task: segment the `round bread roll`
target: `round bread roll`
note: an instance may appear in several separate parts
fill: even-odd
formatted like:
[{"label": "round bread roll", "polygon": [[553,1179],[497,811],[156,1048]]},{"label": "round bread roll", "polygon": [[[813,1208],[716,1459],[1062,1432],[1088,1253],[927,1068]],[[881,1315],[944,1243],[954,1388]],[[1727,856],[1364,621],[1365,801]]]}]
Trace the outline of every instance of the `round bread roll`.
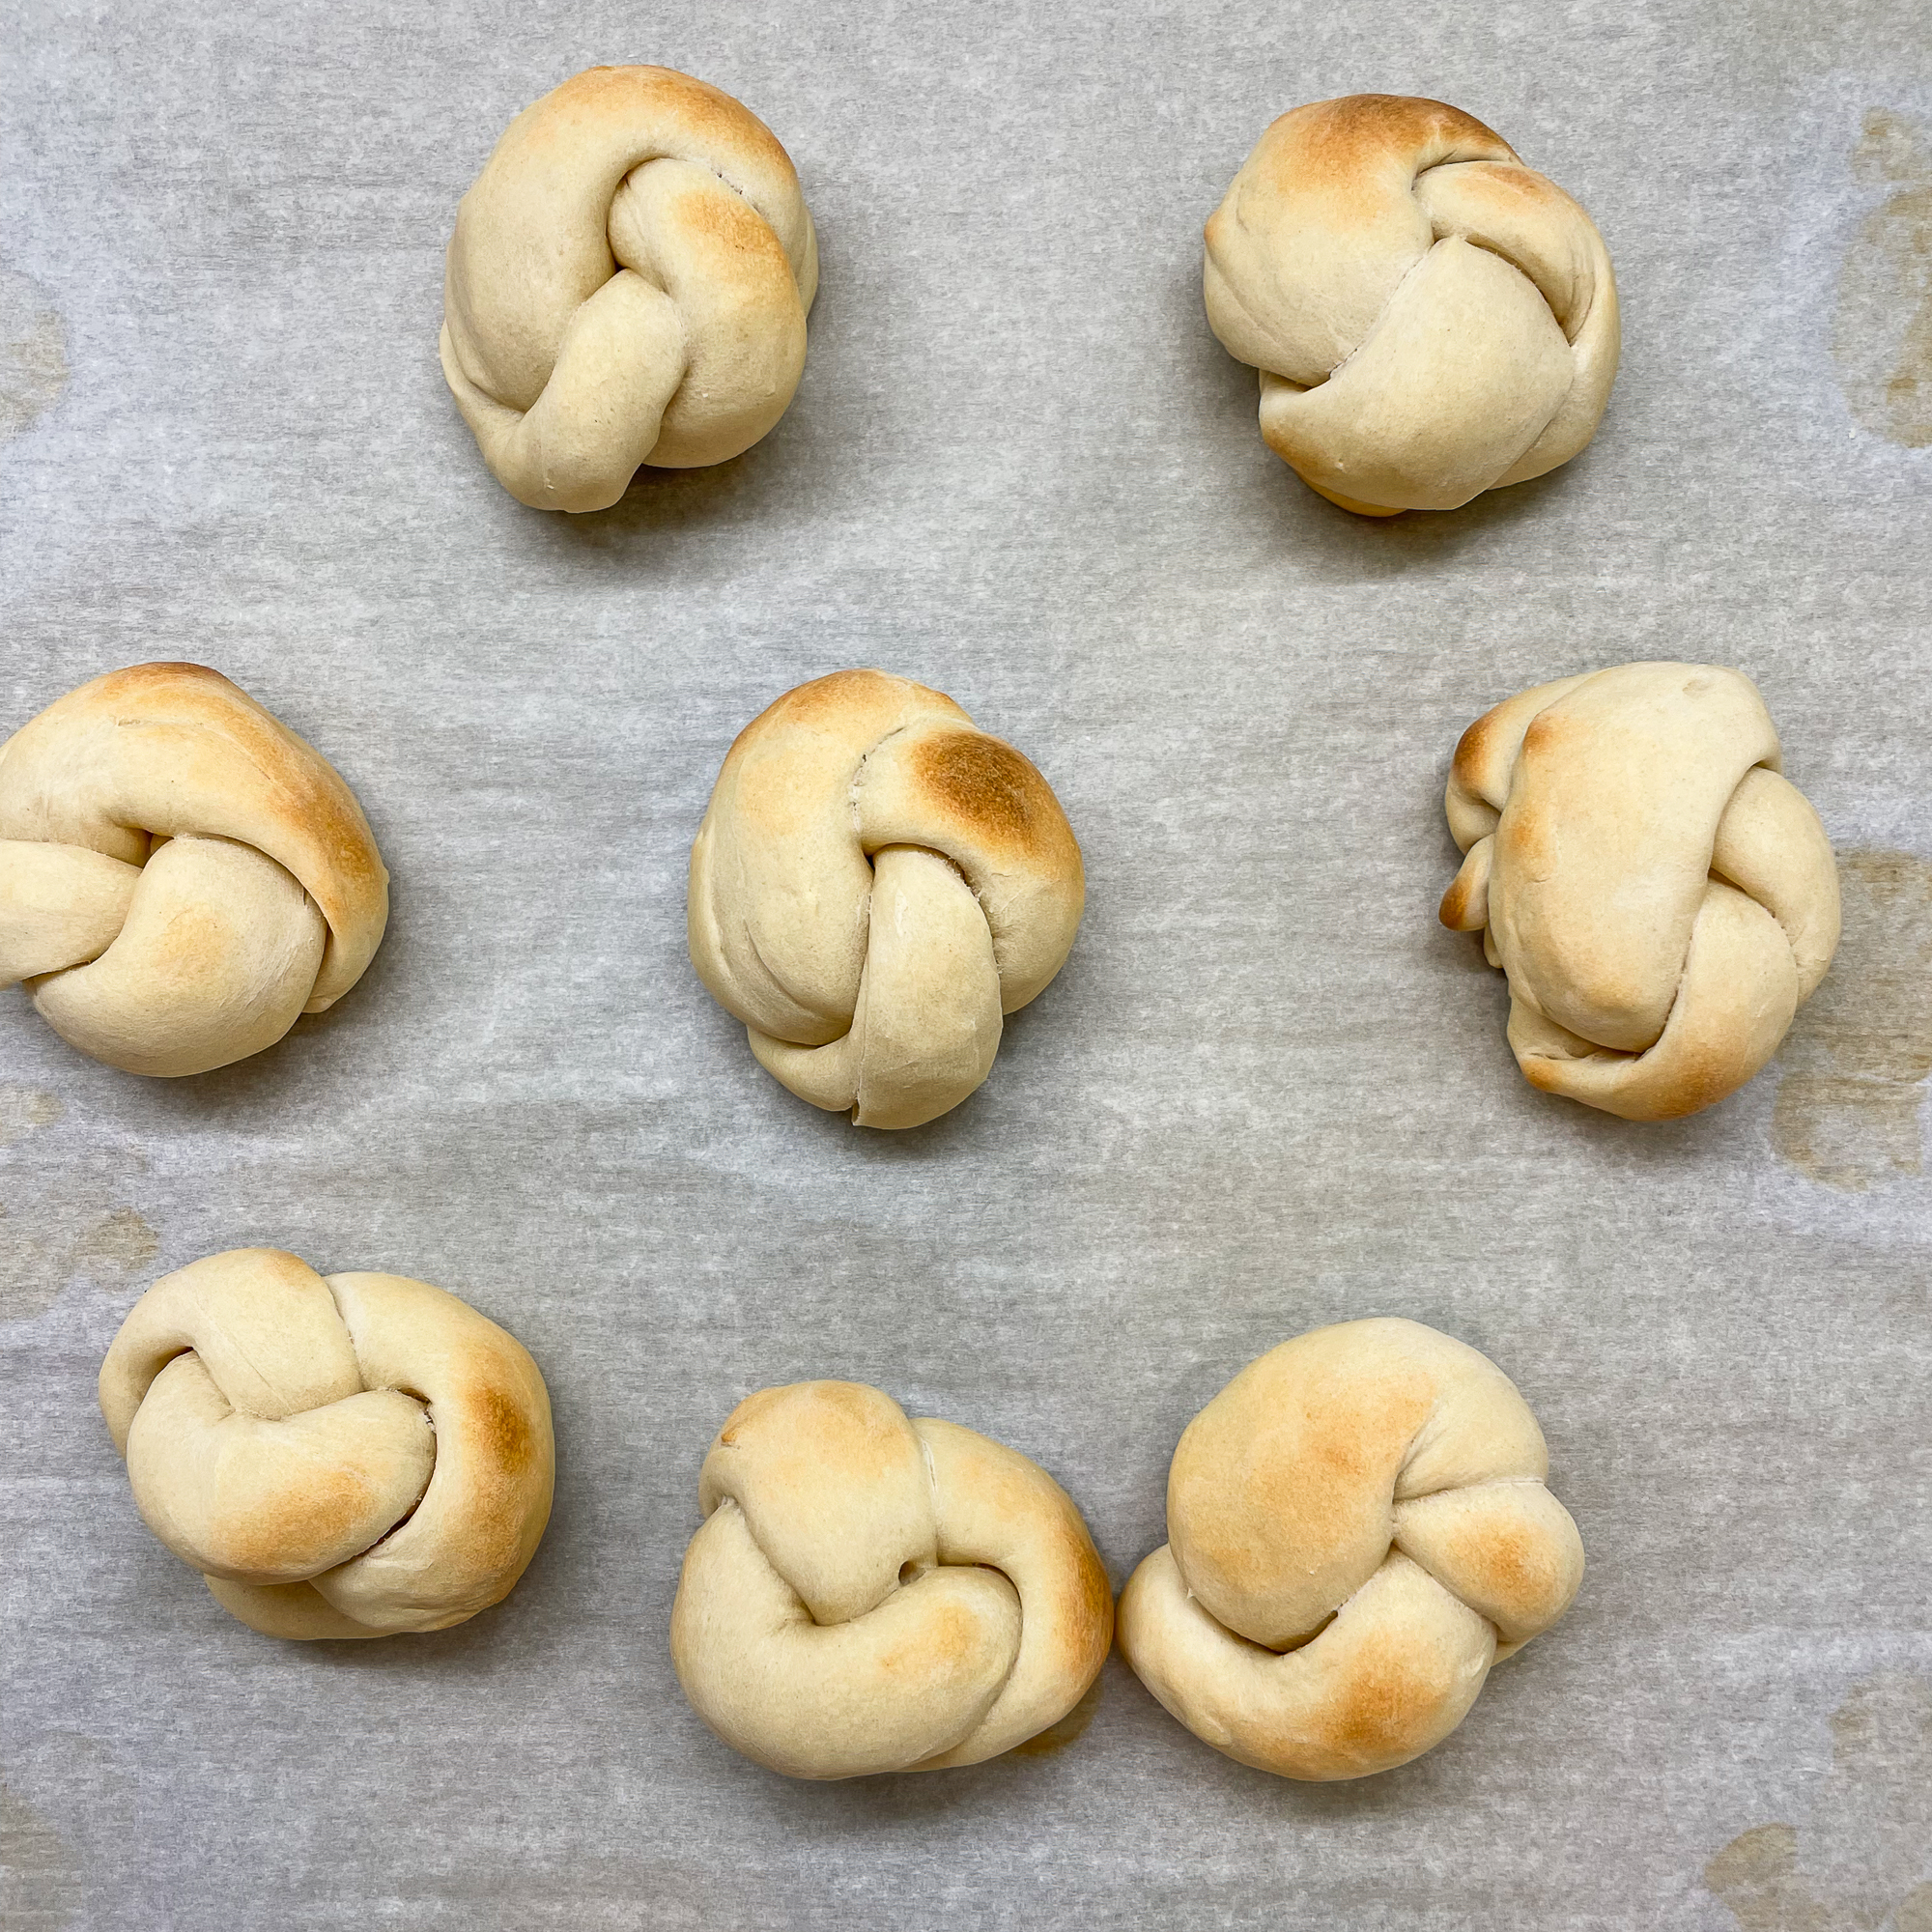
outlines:
[{"label": "round bread roll", "polygon": [[1479,1351],[1414,1321],[1382,1317],[1314,1329],[1245,1367],[1189,1424],[1173,1458],[1166,1498],[1170,1542],[1143,1561],[1121,1597],[1118,1632],[1125,1660],[1164,1707],[1196,1735],[1235,1760],[1288,1777],[1324,1781],[1363,1776],[1401,1765],[1437,1745],[1468,1713],[1492,1664],[1557,1621],[1576,1596],[1584,1561],[1574,1520],[1544,1486],[1548,1457],[1535,1418],[1508,1378]]},{"label": "round bread roll", "polygon": [[793,1094],[866,1126],[904,1129],[954,1108],[988,1077],[1002,1035],[1003,1015],[1029,1004],[1050,982],[1069,952],[1085,903],[1080,849],[1051,788],[1025,756],[977,728],[961,707],[936,691],[868,669],[823,676],[783,696],[741,732],[726,757],[692,852],[688,904],[690,956],[712,997],[747,1026],[753,1054]]},{"label": "round bread roll", "polygon": [[1261,370],[1263,439],[1318,493],[1352,512],[1386,517],[1409,508],[1454,509],[1487,490],[1530,479],[1569,462],[1593,437],[1614,380],[1620,342],[1618,301],[1608,255],[1589,216],[1555,185],[1523,165],[1503,139],[1464,112],[1431,99],[1367,94],[1303,105],[1270,125],[1206,227],[1205,298],[1212,330],[1231,354]]},{"label": "round bread roll", "polygon": [[253,1055],[280,1039],[301,1013],[327,1009],[360,978],[380,943],[387,919],[387,874],[355,797],[325,758],[220,674],[197,665],[157,663],[108,673],[63,696],[0,746],[0,985],[25,980],[43,1017],[80,1052],[130,1072],[170,1077],[197,1073]]},{"label": "round bread roll", "polygon": [[1811,805],[1780,773],[1779,740],[1753,682],[1734,668],[1639,662],[1533,688],[1491,710],[1462,736],[1445,799],[1450,827],[1466,859],[1441,903],[1439,919],[1452,929],[1483,933],[1487,959],[1506,972],[1512,1001],[1508,1037],[1524,1076],[1537,1087],[1634,1121],[1678,1118],[1711,1105],[1749,1080],[1775,1053],[1798,1009],[1824,978],[1840,935],[1839,887],[1832,846]]},{"label": "round bread roll", "polygon": [[699,1501],[707,1519],[688,1547],[669,1635],[677,1675],[694,1709],[725,1743],[761,1764],[794,1777],[823,1779],[969,1765],[1011,1749],[1070,1712],[1098,1673],[1113,1638],[1112,1600],[1107,1578],[1076,1506],[1042,1469],[1019,1453],[949,1421],[909,1419],[887,1395],[860,1383],[818,1381],[766,1389],[740,1403],[712,1445],[700,1474]]},{"label": "round bread roll", "polygon": [[447,255],[440,357],[449,386],[492,470],[516,498],[534,507],[583,513],[615,504],[641,464],[680,469],[721,463],[756,443],[783,415],[801,378],[818,267],[814,230],[788,156],[767,127],[730,96],[667,68],[593,68],[566,82],[516,117],[460,205]]},{"label": "round bread roll", "polygon": [[422,1282],[376,1272],[321,1277],[291,1253],[246,1248],[211,1256],[159,1280],[136,1302],[109,1349],[99,1378],[99,1402],[146,1523],[174,1553],[201,1572],[218,1604],[258,1632],[295,1639],[368,1637],[450,1627],[505,1598],[531,1560],[551,1513],[554,1461],[548,1391],[533,1361],[518,1341],[453,1295]]}]

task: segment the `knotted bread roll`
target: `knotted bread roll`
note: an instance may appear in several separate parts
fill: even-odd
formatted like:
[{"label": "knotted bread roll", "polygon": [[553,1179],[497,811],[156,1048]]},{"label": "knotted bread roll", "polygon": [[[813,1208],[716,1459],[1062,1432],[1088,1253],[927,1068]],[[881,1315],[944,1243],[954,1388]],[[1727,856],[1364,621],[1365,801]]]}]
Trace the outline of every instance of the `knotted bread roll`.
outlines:
[{"label": "knotted bread roll", "polygon": [[1457,507],[1488,489],[1530,479],[1570,461],[1594,436],[1615,375],[1621,338],[1614,277],[1601,236],[1581,209],[1473,117],[1435,100],[1366,94],[1304,105],[1270,125],[1206,227],[1205,297],[1211,327],[1229,352],[1261,371],[1263,439],[1321,496],[1362,515]]},{"label": "knotted bread roll", "polygon": [[1076,1506],[1047,1474],[1023,1455],[946,1420],[910,1420],[883,1392],[858,1383],[820,1381],[766,1389],[743,1401],[727,1420],[703,1463],[698,1499],[707,1519],[688,1548],[672,1615],[671,1653],[684,1692],[704,1721],[733,1748],[786,1776],[823,1779],[972,1764],[1009,1750],[1065,1717],[1097,1675],[1113,1638],[1109,1582]]},{"label": "knotted bread roll", "polygon": [[1797,1009],[1823,979],[1839,938],[1839,888],[1832,846],[1809,801],[1780,775],[1780,743],[1754,684],[1734,668],[1640,662],[1532,688],[1490,711],[1462,736],[1445,798],[1452,834],[1467,856],[1438,913],[1451,929],[1483,932],[1487,958],[1507,973],[1511,999],[1508,1039],[1532,1085],[1634,1121],[1678,1118],[1713,1104],[1750,1079],[1775,1053]]},{"label": "knotted bread roll", "polygon": [[1147,1557],[1119,1603],[1120,1646],[1129,1664],[1168,1711],[1207,1743],[1240,1762],[1294,1779],[1330,1780],[1367,1776],[1409,1761],[1446,1738],[1476,1700],[1491,1666],[1561,1617],[1579,1585],[1584,1557],[1574,1520],[1544,1486],[1548,1456],[1535,1419],[1510,1380],[1479,1351],[1416,1322],[1383,1317],[1312,1330],[1252,1362],[1188,1424],[1171,1463],[1167,1496],[1168,1544]]},{"label": "knotted bread roll", "polygon": [[147,1525],[177,1556],[201,1571],[216,1602],[253,1629],[287,1638],[366,1637],[447,1628],[504,1599],[529,1563],[550,1516],[554,1475],[552,1422],[545,1381],[519,1342],[452,1294],[425,1283],[378,1272],[321,1277],[292,1254],[246,1248],[209,1257],[159,1280],[133,1306],[99,1371],[99,1402]]},{"label": "knotted bread roll", "polygon": [[249,1056],[279,1040],[300,1013],[325,1010],[359,979],[380,943],[387,919],[387,874],[355,796],[324,757],[214,670],[165,662],[111,672],[69,693],[0,746],[0,985],[26,980],[42,1016],[77,1049],[131,1073],[192,1075]]},{"label": "knotted bread roll", "polygon": [[940,693],[874,670],[824,676],[782,696],[741,732],[726,757],[692,852],[688,905],[690,955],[711,995],[747,1027],[756,1059],[798,1096],[870,1127],[914,1127],[956,1106],[988,1077],[1002,1035],[1003,1016],[1037,997],[1066,959],[1085,905],[1081,852],[1051,788],[1023,755],[978,729],[963,710]]},{"label": "knotted bread roll", "polygon": [[719,463],[755,444],[781,417],[799,384],[819,267],[813,227],[789,157],[768,128],[731,97],[669,69],[591,68],[519,114],[460,205],[447,255],[441,358],[448,384],[492,470],[516,498],[531,506],[583,513],[615,504],[641,464],[679,469]]}]

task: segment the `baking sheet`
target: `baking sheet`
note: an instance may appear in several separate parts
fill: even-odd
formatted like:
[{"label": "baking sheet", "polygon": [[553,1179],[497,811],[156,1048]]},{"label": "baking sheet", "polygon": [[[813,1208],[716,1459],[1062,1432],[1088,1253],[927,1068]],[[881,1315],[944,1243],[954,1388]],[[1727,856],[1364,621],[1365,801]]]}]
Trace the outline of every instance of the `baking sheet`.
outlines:
[{"label": "baking sheet", "polygon": [[[269,1054],[192,1082],[142,1082],[87,1062],[0,995],[0,1923],[18,1928],[1088,1926],[1918,1928],[1932,1924],[1932,1649],[1923,1079],[1932,1064],[1931,14],[1893,4],[1329,9],[699,5],[427,8],[160,4],[10,8],[0,34],[0,731],[104,668],[165,657],[216,665],[327,753],[362,797],[396,881],[390,935],[359,988]],[[816,1787],[779,1780],[718,1745],[678,1697],[664,1634],[704,1444],[742,1392],[806,1375],[853,1376],[1031,1453],[1080,1500],[1117,1583],[1160,1538],[1165,1463],[1183,1423],[1247,1359],[1306,1325],[1378,1311],[1417,1316],[1491,1352],[1536,1406],[1591,1566],[1568,1621],[1507,1665],[1442,1748],[1367,1783],[1299,1787],[1232,1765],[1173,1724],[1116,1661],[1057,1747],[960,1772]],[[1508,1057],[1502,981],[1433,915],[1455,863],[1438,794],[1461,727],[1528,682],[1643,655],[1736,663],[1757,679],[1845,865],[1846,943],[1774,1068],[1705,1116],[1640,1128],[1530,1092]],[[99,1354],[140,1288],[166,1268],[248,1241],[445,1284],[513,1329],[547,1373],[560,1439],[558,1506],[539,1557],[507,1605],[443,1635],[362,1646],[280,1646],[233,1624],[140,1524],[92,1396]],[[1446,97],[1487,120],[1594,213],[1621,275],[1627,351],[1602,435],[1569,469],[1451,515],[1357,522],[1303,491],[1258,440],[1253,379],[1211,340],[1198,303],[1198,227],[1265,122],[1297,101],[1366,88]],[[753,713],[804,677],[872,663],[939,685],[1047,773],[1086,847],[1091,905],[1073,956],[966,1107],[909,1135],[864,1134],[780,1091],[687,966],[683,865],[720,757]],[[441,249],[456,201],[512,113],[583,65],[639,58],[684,68],[743,98],[790,148],[820,228],[825,270],[803,388],[772,437],[716,471],[644,476],[612,511],[572,522],[521,508],[486,474],[436,366]]]}]

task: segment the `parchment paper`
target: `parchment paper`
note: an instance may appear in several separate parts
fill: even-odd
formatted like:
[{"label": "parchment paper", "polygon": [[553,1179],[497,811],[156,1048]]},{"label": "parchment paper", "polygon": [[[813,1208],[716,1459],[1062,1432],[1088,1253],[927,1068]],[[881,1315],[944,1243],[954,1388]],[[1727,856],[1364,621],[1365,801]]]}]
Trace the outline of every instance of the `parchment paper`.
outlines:
[{"label": "parchment paper", "polygon": [[[1813,5],[1009,6],[157,4],[11,6],[0,31],[0,733],[101,668],[170,657],[217,666],[326,752],[362,797],[395,878],[394,923],[365,981],[270,1053],[195,1081],[140,1081],[70,1052],[15,993],[0,996],[0,1922],[12,1928],[1250,1926],[1920,1932],[1932,1921],[1932,1647],[1923,1080],[1932,1063],[1932,14],[1887,0]],[[1357,1785],[1301,1787],[1235,1766],[1177,1727],[1115,1661],[1080,1736],[967,1771],[814,1788],[771,1776],[714,1741],[677,1695],[665,1633],[704,1444],[743,1392],[802,1376],[856,1377],[1033,1454],[1079,1499],[1118,1583],[1161,1537],[1165,1464],[1183,1423],[1246,1360],[1307,1325],[1378,1311],[1414,1315],[1492,1354],[1537,1408],[1591,1565],[1569,1620],[1502,1668],[1456,1736],[1414,1766]],[[1682,1124],[1637,1127],[1529,1091],[1503,1042],[1504,984],[1434,913],[1456,861],[1438,800],[1455,737],[1485,707],[1535,680],[1648,655],[1735,663],[1757,679],[1845,865],[1846,943],[1777,1063],[1739,1096]],[[142,1286],[202,1254],[251,1241],[447,1285],[517,1333],[548,1375],[560,1441],[558,1507],[535,1565],[504,1606],[435,1638],[284,1646],[235,1625],[140,1523],[93,1399],[99,1357]],[[1199,306],[1199,225],[1268,119],[1299,101],[1368,88],[1445,97],[1487,120],[1593,212],[1620,272],[1627,352],[1603,434],[1569,469],[1448,515],[1359,522],[1310,496],[1259,441],[1254,379],[1212,341]],[[772,696],[827,669],[875,664],[937,684],[1046,772],[1086,847],[1091,908],[1068,968],[1009,1029],[990,1083],[951,1118],[902,1137],[864,1133],[783,1094],[687,965],[685,855],[728,740]],[[718,470],[642,477],[616,509],[574,522],[521,508],[486,473],[436,365],[442,249],[456,201],[514,111],[586,64],[672,64],[740,96],[788,145],[821,229],[825,270],[802,390],[773,436]]]}]

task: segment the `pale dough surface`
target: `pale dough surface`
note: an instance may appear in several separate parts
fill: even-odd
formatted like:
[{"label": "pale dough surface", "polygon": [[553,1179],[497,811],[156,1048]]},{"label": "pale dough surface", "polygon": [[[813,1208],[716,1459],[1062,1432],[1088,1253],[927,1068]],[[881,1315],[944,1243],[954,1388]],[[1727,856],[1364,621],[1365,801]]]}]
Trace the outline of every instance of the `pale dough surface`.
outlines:
[{"label": "pale dough surface", "polygon": [[911,1419],[883,1392],[851,1382],[820,1381],[760,1391],[737,1406],[705,1456],[698,1491],[705,1520],[687,1548],[670,1624],[670,1647],[686,1695],[721,1738],[753,1758],[791,1776],[819,1779],[970,1766],[1023,1744],[1069,1714],[1094,1680],[1113,1641],[1113,1592],[1075,1503],[1036,1463],[1012,1449],[941,1419]]},{"label": "pale dough surface", "polygon": [[819,269],[814,230],[788,155],[771,131],[743,104],[696,78],[657,67],[594,68],[573,77],[517,116],[459,206],[447,253],[440,355],[448,385],[493,472],[523,503],[577,513],[606,508],[619,498],[639,467],[696,468],[733,458],[767,433],[788,407],[802,373]]},{"label": "pale dough surface", "polygon": [[1438,911],[1444,926],[1482,934],[1486,958],[1505,972],[1512,991],[1509,1041],[1531,1084],[1635,1121],[1679,1118],[1714,1104],[1761,1070],[1828,970],[1841,935],[1841,895],[1833,846],[1813,808],[1782,772],[1781,743],[1756,689],[1743,673],[1717,666],[1631,663],[1531,689],[1494,707],[1462,734],[1444,799],[1451,831],[1466,856]]}]

